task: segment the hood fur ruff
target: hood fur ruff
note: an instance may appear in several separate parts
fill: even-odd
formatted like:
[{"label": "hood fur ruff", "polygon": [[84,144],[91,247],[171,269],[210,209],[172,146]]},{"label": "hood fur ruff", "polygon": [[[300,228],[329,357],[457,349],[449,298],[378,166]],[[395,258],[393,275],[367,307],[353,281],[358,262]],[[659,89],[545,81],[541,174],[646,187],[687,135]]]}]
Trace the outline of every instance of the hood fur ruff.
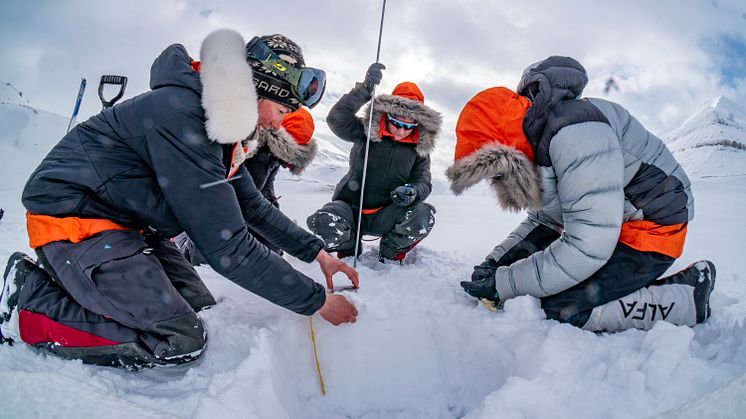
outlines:
[{"label": "hood fur ruff", "polygon": [[[398,96],[388,95],[376,95],[370,139],[373,143],[382,141],[378,136],[380,119],[384,113],[414,119],[418,124],[419,135],[416,147],[417,152],[421,157],[426,157],[431,153],[435,146],[435,138],[439,135],[442,123],[442,117],[440,113],[417,101]],[[367,130],[370,116],[370,103],[365,108],[363,122]]]},{"label": "hood fur ruff", "polygon": [[209,139],[222,144],[232,144],[251,136],[257,123],[258,114],[257,107],[257,97],[254,85],[251,67],[245,60],[245,42],[241,35],[233,30],[224,29],[212,32],[203,41],[200,52],[201,65],[200,78],[202,86],[202,106],[205,110],[206,120],[205,126]]},{"label": "hood fur ruff", "polygon": [[300,175],[316,156],[318,146],[315,138],[312,138],[307,144],[303,145],[298,144],[287,130],[283,126],[278,130],[265,129],[259,131],[258,146],[252,150],[257,150],[266,145],[271,153],[277,158],[290,165],[289,171],[294,175]]},{"label": "hood fur ruff", "polygon": [[495,142],[484,146],[476,152],[457,161],[447,169],[446,175],[451,182],[451,189],[456,195],[460,195],[464,190],[476,184],[483,179],[489,179],[491,185],[497,196],[498,203],[502,209],[515,212],[531,209],[538,209],[541,205],[541,197],[542,193],[540,177],[536,165],[532,162],[522,152]]}]

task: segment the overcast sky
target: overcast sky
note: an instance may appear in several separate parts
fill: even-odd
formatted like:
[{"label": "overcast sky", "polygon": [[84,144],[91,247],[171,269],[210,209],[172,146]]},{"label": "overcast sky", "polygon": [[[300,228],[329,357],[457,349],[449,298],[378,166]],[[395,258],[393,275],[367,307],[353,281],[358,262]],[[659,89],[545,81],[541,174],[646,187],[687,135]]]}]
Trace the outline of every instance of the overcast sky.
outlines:
[{"label": "overcast sky", "polygon": [[[746,2],[739,0],[600,1],[596,0],[497,1],[473,0],[388,0],[380,59],[387,67],[380,90],[388,92],[400,81],[409,80],[419,84],[429,105],[445,114],[444,142],[452,142],[455,121],[462,106],[478,91],[494,86],[515,87],[525,66],[551,55],[571,55],[585,66],[591,79],[583,95],[602,97],[621,103],[659,136],[676,127],[709,100],[723,94],[746,109]],[[0,81],[13,83],[35,106],[69,117],[81,77],[89,79],[80,119],[84,119],[101,110],[96,88],[101,74],[120,74],[130,77],[125,98],[147,91],[150,65],[155,57],[171,43],[182,43],[196,60],[202,39],[213,30],[226,27],[238,30],[248,40],[255,35],[284,33],[302,46],[307,65],[327,70],[328,84],[324,101],[312,111],[321,126],[330,106],[360,78],[375,57],[382,0],[211,1],[189,0],[67,1],[4,0],[0,8]],[[604,85],[613,76],[620,90],[604,94]]]}]

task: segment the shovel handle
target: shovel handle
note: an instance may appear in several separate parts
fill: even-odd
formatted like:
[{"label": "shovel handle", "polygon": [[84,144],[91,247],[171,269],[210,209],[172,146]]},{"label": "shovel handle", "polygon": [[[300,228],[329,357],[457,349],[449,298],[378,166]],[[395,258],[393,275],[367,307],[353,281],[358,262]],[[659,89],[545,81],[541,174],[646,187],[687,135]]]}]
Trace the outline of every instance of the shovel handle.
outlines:
[{"label": "shovel handle", "polygon": [[[113,106],[124,94],[127,83],[127,76],[109,75],[102,75],[99,85],[98,93],[102,103],[103,109]],[[112,99],[107,101],[104,97],[104,87],[106,84],[115,85],[121,86],[118,92]]]}]

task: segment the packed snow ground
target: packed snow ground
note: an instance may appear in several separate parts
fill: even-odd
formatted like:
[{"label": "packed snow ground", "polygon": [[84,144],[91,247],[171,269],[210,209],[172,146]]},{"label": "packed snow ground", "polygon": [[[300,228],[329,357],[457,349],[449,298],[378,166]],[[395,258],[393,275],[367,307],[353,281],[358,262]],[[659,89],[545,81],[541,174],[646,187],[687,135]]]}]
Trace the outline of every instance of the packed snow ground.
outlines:
[{"label": "packed snow ground", "polygon": [[[358,269],[361,280],[360,292],[344,294],[359,308],[358,323],[334,327],[314,315],[313,320],[327,395],[322,397],[316,375],[307,317],[301,317],[256,297],[204,267],[198,269],[220,304],[201,314],[209,334],[208,347],[201,359],[189,365],[136,372],[87,365],[40,354],[25,345],[0,346],[0,416],[4,418],[28,417],[257,418],[453,418],[580,418],[701,417],[743,417],[746,410],[746,293],[743,253],[746,243],[742,214],[746,204],[746,176],[695,180],[696,217],[691,226],[684,255],[671,270],[677,270],[700,258],[713,259],[718,269],[718,281],[712,299],[713,317],[706,323],[690,329],[660,322],[650,331],[631,330],[614,334],[595,334],[545,319],[536,299],[523,297],[508,301],[503,312],[491,313],[463,294],[457,283],[468,278],[472,269],[521,219],[522,215],[502,213],[484,184],[462,197],[452,196],[438,171],[431,201],[438,209],[434,231],[418,248],[414,264],[381,264],[375,259],[376,242],[367,242]],[[52,115],[23,113],[24,122],[2,108],[0,118],[24,126],[12,136],[0,132],[0,206],[7,211],[0,223],[0,259],[4,263],[14,250],[28,250],[20,193],[28,176],[66,127],[66,119]],[[327,139],[317,161],[300,180],[284,174],[277,184],[282,210],[304,227],[306,217],[330,198],[333,183],[342,175],[344,146]],[[323,284],[318,267],[287,257],[296,267]],[[348,283],[342,275],[335,277],[336,284]]]}]

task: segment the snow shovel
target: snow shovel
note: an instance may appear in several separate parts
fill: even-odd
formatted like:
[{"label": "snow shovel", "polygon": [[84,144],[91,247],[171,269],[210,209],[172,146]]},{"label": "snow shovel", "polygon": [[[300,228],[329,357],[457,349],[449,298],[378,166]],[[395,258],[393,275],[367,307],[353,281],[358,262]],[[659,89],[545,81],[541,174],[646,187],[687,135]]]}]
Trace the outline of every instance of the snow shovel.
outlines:
[{"label": "snow shovel", "polygon": [[[98,92],[99,97],[102,103],[102,110],[112,106],[120,99],[121,99],[124,94],[127,83],[127,76],[109,75],[102,75],[99,85]],[[111,85],[118,85],[119,89],[118,93],[110,100],[107,101],[104,97],[104,86],[108,84]]]}]

